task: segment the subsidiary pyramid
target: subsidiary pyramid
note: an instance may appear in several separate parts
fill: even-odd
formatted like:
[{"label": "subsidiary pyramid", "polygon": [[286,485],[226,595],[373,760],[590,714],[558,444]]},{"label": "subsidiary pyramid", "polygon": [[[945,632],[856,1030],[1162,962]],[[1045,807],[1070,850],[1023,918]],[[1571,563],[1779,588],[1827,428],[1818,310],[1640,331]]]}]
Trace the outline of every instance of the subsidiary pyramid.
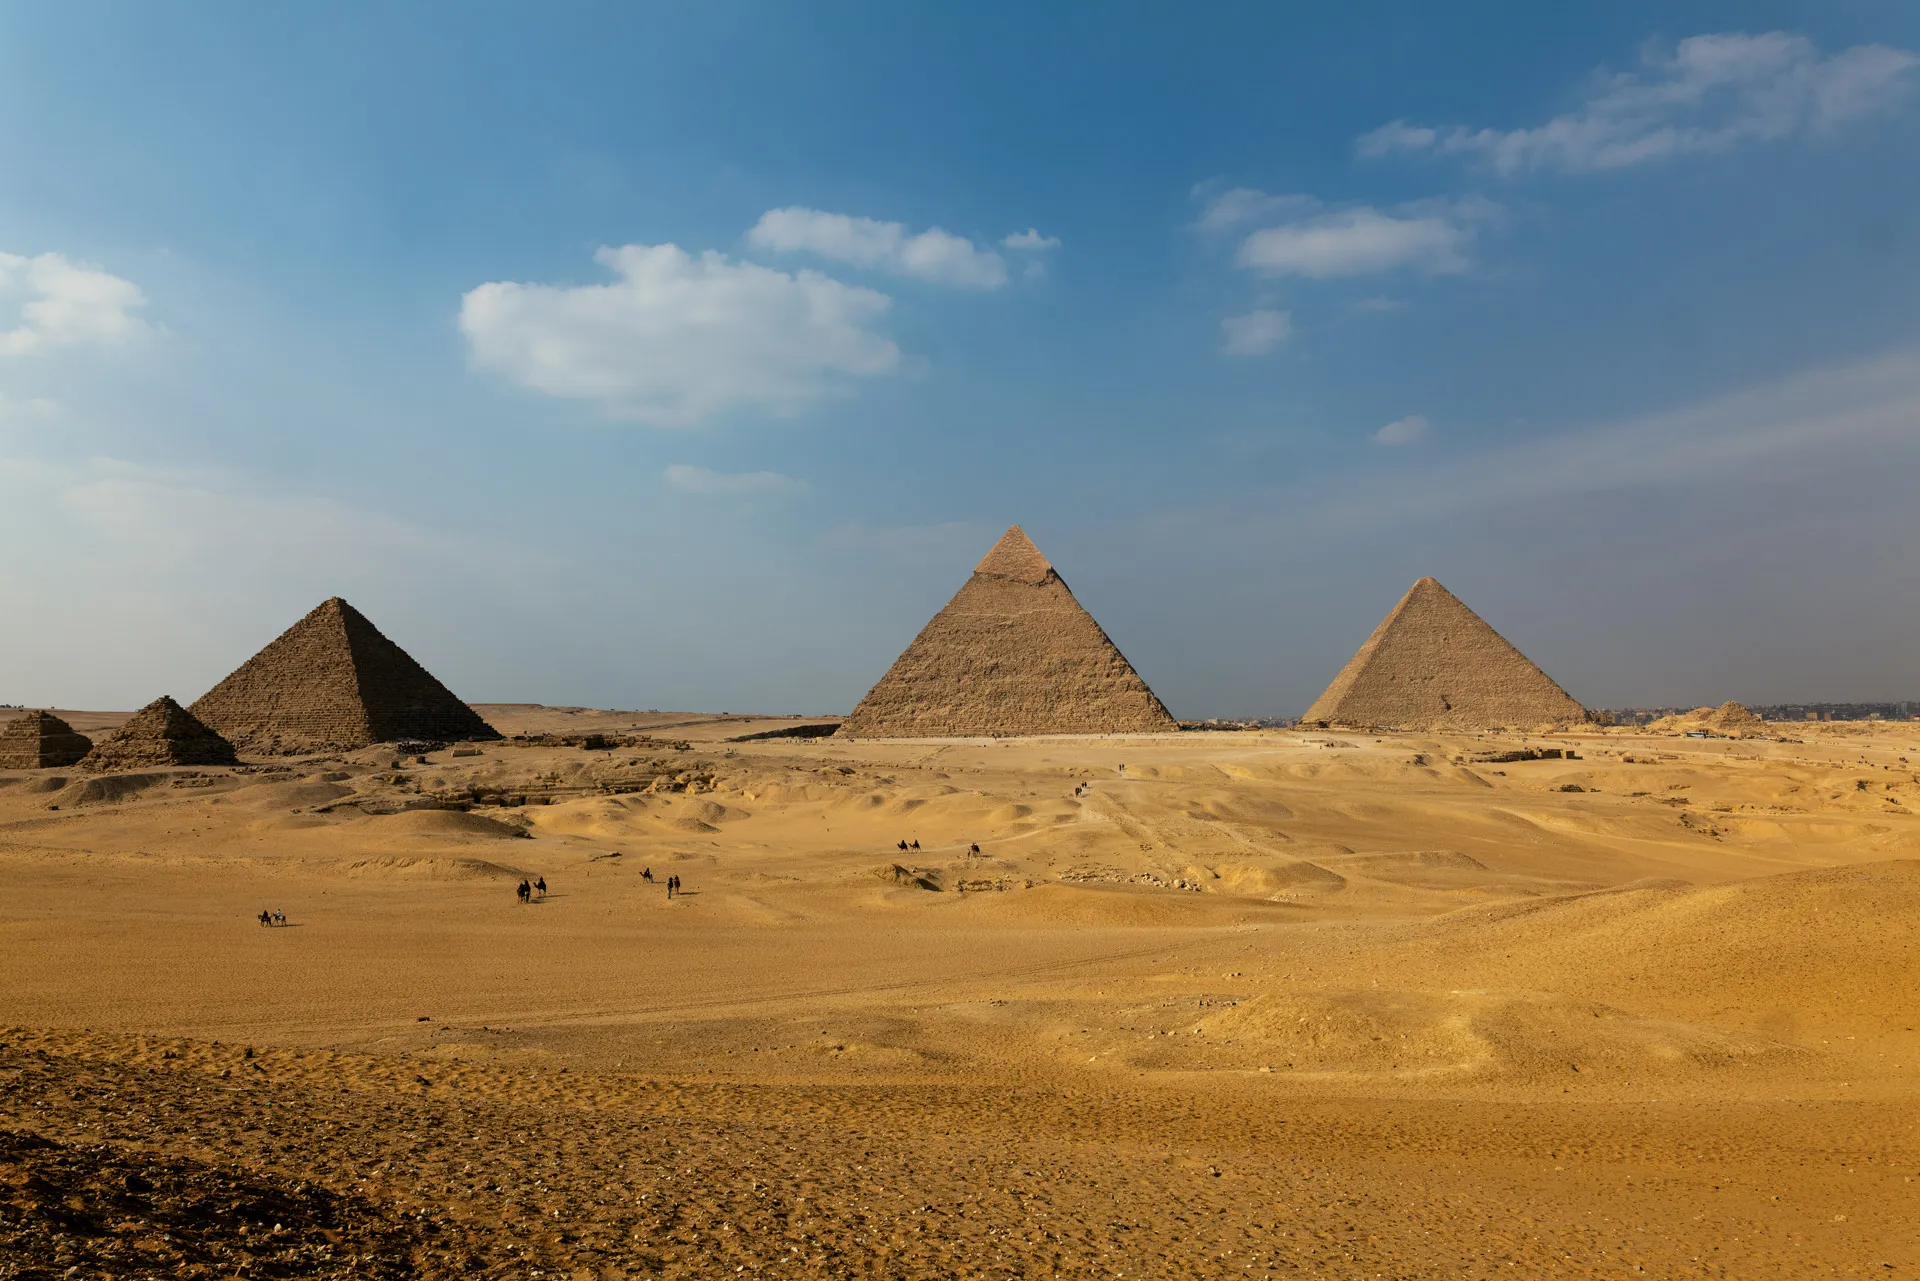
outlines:
[{"label": "subsidiary pyramid", "polygon": [[1461,601],[1430,576],[1415,583],[1302,718],[1304,722],[1413,729],[1476,729],[1581,723],[1589,719],[1585,709]]},{"label": "subsidiary pyramid", "polygon": [[940,737],[1159,732],[1177,729],[1171,716],[1019,526],[1013,526],[978,564],[969,580],[925,628],[858,705],[839,732],[848,737]]},{"label": "subsidiary pyramid", "polygon": [[164,695],[135,714],[95,747],[80,765],[93,773],[169,765],[237,765],[234,747],[170,697]]},{"label": "subsidiary pyramid", "polygon": [[499,739],[500,734],[343,599],[326,600],[192,705],[193,712],[250,754],[297,754],[354,749],[375,743],[408,740],[450,741]]},{"label": "subsidiary pyramid", "polygon": [[31,711],[0,726],[0,768],[15,769],[59,768],[74,765],[87,755],[93,745],[89,738],[76,732],[63,720],[47,711]]}]

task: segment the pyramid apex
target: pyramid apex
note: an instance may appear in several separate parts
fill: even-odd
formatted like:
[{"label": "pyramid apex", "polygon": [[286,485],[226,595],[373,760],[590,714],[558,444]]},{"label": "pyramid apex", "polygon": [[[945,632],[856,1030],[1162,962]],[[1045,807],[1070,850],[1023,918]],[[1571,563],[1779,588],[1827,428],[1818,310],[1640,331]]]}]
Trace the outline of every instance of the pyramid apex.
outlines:
[{"label": "pyramid apex", "polygon": [[1042,582],[1054,567],[1037,548],[1018,524],[1010,527],[976,566],[974,572],[1034,583]]}]

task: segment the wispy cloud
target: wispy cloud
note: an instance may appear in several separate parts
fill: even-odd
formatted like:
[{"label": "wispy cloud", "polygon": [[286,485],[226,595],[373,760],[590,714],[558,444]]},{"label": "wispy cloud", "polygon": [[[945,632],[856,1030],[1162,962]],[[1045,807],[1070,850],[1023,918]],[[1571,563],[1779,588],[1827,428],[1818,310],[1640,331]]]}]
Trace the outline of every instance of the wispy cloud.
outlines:
[{"label": "wispy cloud", "polygon": [[57,252],[46,252],[31,257],[0,252],[0,318],[17,302],[13,326],[0,331],[0,356],[24,357],[53,347],[117,343],[146,332],[147,325],[132,313],[146,304],[144,294],[134,283],[100,269],[76,262]]},{"label": "wispy cloud", "polygon": [[1890,109],[1907,95],[1920,58],[1908,51],[1877,44],[1859,45],[1826,56],[1805,36],[1779,31],[1760,34],[1716,33],[1687,38],[1671,49],[1649,44],[1636,71],[1598,75],[1579,106],[1536,127],[1503,130],[1456,125],[1428,126],[1397,119],[1358,138],[1358,153],[1370,157],[1421,152],[1476,156],[1505,174],[1537,169],[1589,172],[1619,169],[1680,155],[1720,151],[1747,143],[1829,131],[1842,124]]},{"label": "wispy cloud", "polygon": [[[1470,249],[1480,227],[1500,217],[1499,207],[1483,199],[1429,200],[1383,209],[1365,205],[1333,208],[1307,196],[1268,197],[1242,188],[1217,198],[1200,222],[1217,230],[1253,222],[1269,223],[1245,234],[1234,257],[1239,266],[1269,275],[1294,275],[1320,279],[1373,275],[1403,268],[1433,274],[1453,274],[1468,270]],[[1223,201],[1229,207],[1224,215],[1216,207]]]},{"label": "wispy cloud", "polygon": [[1886,448],[1896,443],[1920,446],[1920,351],[1907,351],[1856,364],[1802,374],[1684,408],[1422,465],[1417,474],[1385,474],[1372,481],[1357,479],[1340,487],[1344,497],[1319,509],[1321,519],[1377,522],[1384,511],[1400,521],[1542,504],[1577,496],[1653,490],[1682,491],[1705,484],[1723,486],[1756,477],[1789,480],[1817,461],[1857,458],[1860,447]]},{"label": "wispy cloud", "polygon": [[1402,446],[1417,442],[1427,434],[1430,424],[1426,416],[1414,414],[1387,423],[1372,433],[1373,442],[1386,446]]},{"label": "wispy cloud", "polygon": [[1059,248],[1062,242],[1058,237],[1040,234],[1034,227],[1027,230],[1006,235],[1000,242],[1003,248],[1016,251],[1045,251]]},{"label": "wispy cloud", "polygon": [[[798,207],[766,211],[748,234],[748,242],[756,248],[778,252],[802,252],[856,267],[957,287],[988,290],[1002,287],[1009,279],[1005,261],[998,253],[937,227],[915,234],[900,223]],[[1024,248],[1050,247],[1038,244],[1018,246]]]},{"label": "wispy cloud", "polygon": [[1260,309],[1241,315],[1222,319],[1223,349],[1227,355],[1256,356],[1269,353],[1288,338],[1293,330],[1288,312],[1269,309]]},{"label": "wispy cloud", "polygon": [[1367,205],[1333,206],[1306,194],[1274,195],[1249,188],[1235,188],[1209,196],[1200,188],[1194,194],[1205,201],[1194,228],[1206,237],[1238,236],[1235,260],[1240,267],[1274,276],[1293,275],[1321,279],[1366,276],[1405,268],[1430,274],[1459,274],[1470,267],[1469,252],[1480,229],[1501,220],[1504,210],[1482,197],[1424,200],[1383,208]]},{"label": "wispy cloud", "polygon": [[1219,235],[1236,232],[1255,223],[1310,213],[1319,208],[1321,202],[1308,195],[1274,195],[1255,189],[1241,187],[1219,192],[1212,182],[1195,187],[1192,196],[1202,204],[1202,213],[1192,226],[1202,235]]},{"label": "wispy cloud", "polygon": [[704,495],[741,496],[796,493],[804,491],[807,487],[804,481],[780,473],[765,471],[741,473],[724,473],[693,465],[673,464],[664,468],[663,477],[670,485],[685,492]]},{"label": "wispy cloud", "polygon": [[608,414],[660,426],[691,427],[729,410],[748,409],[786,416],[847,390],[852,381],[895,373],[906,361],[898,347],[873,328],[892,306],[888,295],[807,270],[791,274],[709,251],[694,257],[671,243],[600,249],[595,259],[618,277],[610,284],[576,286],[496,282],[481,285],[464,295],[459,320],[475,363],[549,395],[590,401]]}]

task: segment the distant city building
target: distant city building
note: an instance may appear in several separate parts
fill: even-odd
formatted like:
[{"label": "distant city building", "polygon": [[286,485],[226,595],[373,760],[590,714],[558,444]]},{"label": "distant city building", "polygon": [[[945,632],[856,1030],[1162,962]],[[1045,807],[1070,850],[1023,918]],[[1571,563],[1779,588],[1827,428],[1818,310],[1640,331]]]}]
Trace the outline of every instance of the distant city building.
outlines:
[{"label": "distant city building", "polygon": [[[1920,701],[1897,701],[1893,702],[1749,705],[1749,710],[1766,721],[1817,721],[1920,720]],[[1604,709],[1595,714],[1611,716],[1616,724],[1643,725],[1669,715],[1682,715],[1695,709],[1683,707],[1640,707],[1633,708]]]}]

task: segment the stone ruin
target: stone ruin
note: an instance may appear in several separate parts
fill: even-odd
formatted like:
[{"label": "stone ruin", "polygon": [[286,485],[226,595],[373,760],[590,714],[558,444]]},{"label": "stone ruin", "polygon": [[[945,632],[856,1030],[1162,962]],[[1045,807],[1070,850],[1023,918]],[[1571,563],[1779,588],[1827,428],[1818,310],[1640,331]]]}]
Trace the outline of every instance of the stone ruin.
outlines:
[{"label": "stone ruin", "polygon": [[1462,730],[1564,726],[1588,722],[1588,712],[1540,669],[1432,577],[1423,577],[1410,589],[1304,715],[1302,723],[1403,729]]},{"label": "stone ruin", "polygon": [[1173,732],[1178,728],[1172,717],[1019,526],[1013,526],[983,558],[966,584],[920,633],[840,727],[840,736],[855,738],[996,736]]},{"label": "stone ruin", "polygon": [[109,772],[172,765],[237,765],[234,746],[170,697],[164,695],[135,714],[114,733],[95,746],[79,767],[90,772]]},{"label": "stone ruin", "polygon": [[92,739],[75,731],[62,719],[47,711],[30,711],[0,726],[0,768],[11,769],[63,768],[77,764],[93,747]]},{"label": "stone ruin", "polygon": [[378,743],[414,740],[446,742],[499,740],[501,735],[346,601],[335,596],[320,605],[192,705],[193,713],[251,755],[294,755],[355,749]]}]

